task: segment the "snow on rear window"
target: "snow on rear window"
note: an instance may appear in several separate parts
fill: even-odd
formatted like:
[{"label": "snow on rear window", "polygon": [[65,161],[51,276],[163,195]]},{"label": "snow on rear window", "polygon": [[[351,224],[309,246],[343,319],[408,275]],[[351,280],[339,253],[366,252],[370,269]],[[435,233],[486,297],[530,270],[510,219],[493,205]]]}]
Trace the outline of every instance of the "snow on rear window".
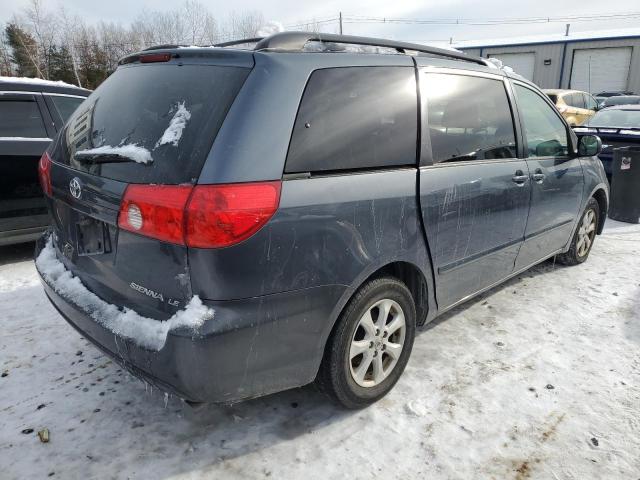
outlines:
[{"label": "snow on rear window", "polygon": [[177,104],[175,113],[170,121],[169,125],[161,137],[156,144],[156,147],[167,144],[170,144],[174,146],[178,146],[179,141],[182,136],[183,131],[191,117],[191,114],[185,106],[185,101]]},{"label": "snow on rear window", "polygon": [[204,305],[198,296],[194,296],[183,310],[179,310],[172,317],[165,321],[144,317],[133,310],[125,308],[122,310],[113,304],[109,304],[87,289],[78,278],[73,276],[57,258],[51,237],[38,256],[35,262],[39,271],[49,285],[60,295],[70,300],[85,311],[89,313],[94,320],[114,334],[131,340],[141,347],[157,351],[163,348],[169,331],[184,327],[196,330],[203,325],[205,321],[213,318],[215,312]]}]

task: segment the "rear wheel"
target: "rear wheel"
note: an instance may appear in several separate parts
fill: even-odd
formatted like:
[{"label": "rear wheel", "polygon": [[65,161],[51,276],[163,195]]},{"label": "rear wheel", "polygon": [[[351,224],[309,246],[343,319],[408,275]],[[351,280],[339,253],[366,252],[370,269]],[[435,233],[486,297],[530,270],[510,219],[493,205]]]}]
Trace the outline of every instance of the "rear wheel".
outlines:
[{"label": "rear wheel", "polygon": [[318,382],[322,390],[346,408],[360,408],[375,402],[391,390],[403,372],[411,352],[415,334],[415,305],[410,292],[403,283],[393,277],[384,277],[367,282],[350,301],[340,317],[328,342],[318,377]]},{"label": "rear wheel", "polygon": [[588,202],[577,229],[572,240],[570,248],[567,252],[556,257],[558,262],[567,265],[576,265],[582,263],[587,259],[594,242],[595,237],[599,220],[599,204],[593,197]]}]

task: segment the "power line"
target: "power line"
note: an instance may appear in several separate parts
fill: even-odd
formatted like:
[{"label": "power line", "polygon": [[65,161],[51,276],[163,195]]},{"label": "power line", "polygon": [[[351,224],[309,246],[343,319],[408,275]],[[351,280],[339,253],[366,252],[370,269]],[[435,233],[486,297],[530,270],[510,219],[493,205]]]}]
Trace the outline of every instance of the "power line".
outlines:
[{"label": "power line", "polygon": [[[555,23],[571,23],[618,20],[631,20],[640,18],[640,11],[627,12],[592,14],[537,17],[509,17],[487,18],[435,18],[425,19],[382,17],[342,14],[342,23],[357,24],[402,24],[425,25],[458,25],[481,26],[509,25]],[[310,19],[285,26],[293,29],[315,25],[322,25],[340,22],[340,16],[326,17],[319,19]]]},{"label": "power line", "polygon": [[455,18],[438,18],[424,19],[381,17],[372,17],[356,15],[344,15],[343,17],[347,23],[385,23],[408,24],[447,25],[508,25],[519,24],[569,22],[596,21],[623,20],[640,18],[640,12],[636,11],[634,12],[627,12],[598,14],[537,17],[511,17],[475,19]]}]

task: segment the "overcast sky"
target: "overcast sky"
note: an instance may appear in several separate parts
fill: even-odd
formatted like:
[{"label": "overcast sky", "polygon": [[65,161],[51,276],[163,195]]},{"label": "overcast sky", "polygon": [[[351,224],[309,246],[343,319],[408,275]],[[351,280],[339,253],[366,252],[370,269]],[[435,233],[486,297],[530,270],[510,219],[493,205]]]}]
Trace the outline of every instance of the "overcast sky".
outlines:
[{"label": "overcast sky", "polygon": [[[434,2],[419,0],[328,0],[303,3],[298,0],[236,0],[232,2],[216,0],[199,0],[217,16],[222,18],[233,10],[237,12],[257,10],[262,12],[266,20],[278,21],[285,26],[307,21],[335,16],[341,11],[346,15],[419,19],[459,18],[464,19],[499,19],[511,17],[529,17],[604,14],[640,12],[640,3],[636,0],[585,0],[569,2],[561,2],[557,0],[539,0],[526,2],[515,0],[449,0]],[[419,42],[445,41],[451,37],[456,41],[564,32],[564,23],[486,26],[460,25],[420,25],[358,24],[344,23],[344,33],[367,35]],[[145,9],[154,10],[172,9],[180,4],[180,0],[63,0],[43,0],[46,7],[54,9],[63,2],[69,12],[82,16],[87,22],[110,21],[126,24]],[[640,32],[639,17],[628,19],[571,22],[571,32],[637,27]],[[5,22],[27,5],[28,0],[0,0],[0,22]],[[337,27],[334,23],[325,27],[325,31],[334,31]]]}]

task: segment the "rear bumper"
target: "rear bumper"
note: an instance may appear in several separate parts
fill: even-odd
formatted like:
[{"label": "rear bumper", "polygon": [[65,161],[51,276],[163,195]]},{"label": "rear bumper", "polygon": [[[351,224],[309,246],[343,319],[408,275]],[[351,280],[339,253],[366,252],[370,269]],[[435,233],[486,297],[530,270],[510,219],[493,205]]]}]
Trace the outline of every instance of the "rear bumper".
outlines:
[{"label": "rear bumper", "polygon": [[[231,402],[259,396],[307,384],[315,378],[322,356],[325,340],[332,323],[333,309],[346,288],[338,285],[318,287],[234,301],[203,302],[215,311],[215,316],[201,327],[196,336],[191,330],[177,330],[169,332],[165,345],[158,351],[147,350],[115,334],[96,322],[92,317],[71,299],[64,298],[40,275],[47,297],[69,324],[129,372],[164,391],[193,402]],[[44,244],[41,239],[36,249],[36,257]]]}]

